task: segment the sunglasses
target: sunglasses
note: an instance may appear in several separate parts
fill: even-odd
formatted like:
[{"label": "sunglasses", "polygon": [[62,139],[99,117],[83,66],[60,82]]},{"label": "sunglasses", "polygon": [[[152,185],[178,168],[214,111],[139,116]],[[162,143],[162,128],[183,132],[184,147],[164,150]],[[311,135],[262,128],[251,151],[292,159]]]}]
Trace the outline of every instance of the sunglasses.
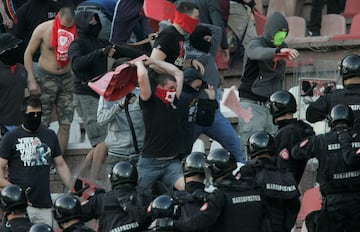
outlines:
[{"label": "sunglasses", "polygon": [[28,115],[32,117],[38,117],[42,116],[42,112],[41,111],[39,112],[33,112],[25,113]]}]

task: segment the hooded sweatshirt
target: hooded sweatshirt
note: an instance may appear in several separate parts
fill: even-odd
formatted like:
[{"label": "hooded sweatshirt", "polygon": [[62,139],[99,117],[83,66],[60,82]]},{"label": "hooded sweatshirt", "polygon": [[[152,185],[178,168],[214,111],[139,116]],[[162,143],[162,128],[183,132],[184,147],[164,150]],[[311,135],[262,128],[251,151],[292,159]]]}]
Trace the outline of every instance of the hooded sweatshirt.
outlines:
[{"label": "hooded sweatshirt", "polygon": [[[88,87],[87,82],[94,78],[107,72],[107,57],[103,52],[103,48],[110,44],[109,42],[98,38],[99,37],[93,35],[90,31],[89,23],[93,16],[99,24],[100,22],[99,16],[96,12],[86,11],[81,11],[75,16],[75,20],[78,37],[71,44],[68,51],[69,56],[71,59],[71,66],[75,75],[74,82],[74,93],[82,95],[91,95],[95,97],[99,97],[98,94]],[[112,58],[126,57],[133,58],[143,55],[141,51],[124,46],[116,46],[116,51]]]},{"label": "hooded sweatshirt", "polygon": [[275,62],[273,60],[274,55],[282,48],[288,47],[284,42],[278,47],[275,46],[272,41],[274,34],[279,31],[285,29],[288,31],[288,24],[284,16],[278,12],[274,12],[269,18],[268,16],[263,35],[254,39],[250,40],[245,49],[243,73],[238,91],[239,89],[239,97],[247,98],[256,101],[266,102],[269,96],[274,92],[282,89],[282,83],[285,73],[286,62],[282,60]]}]

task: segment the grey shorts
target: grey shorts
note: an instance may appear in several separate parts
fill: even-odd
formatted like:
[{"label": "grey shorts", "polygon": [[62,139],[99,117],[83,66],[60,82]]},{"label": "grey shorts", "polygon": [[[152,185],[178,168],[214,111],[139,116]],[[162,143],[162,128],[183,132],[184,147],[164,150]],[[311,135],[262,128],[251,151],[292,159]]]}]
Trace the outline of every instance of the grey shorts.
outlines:
[{"label": "grey shorts", "polygon": [[74,94],[74,106],[82,120],[88,137],[91,145],[94,146],[101,142],[105,141],[107,133],[107,126],[100,126],[97,121],[98,98],[92,97],[94,96],[84,95]]}]

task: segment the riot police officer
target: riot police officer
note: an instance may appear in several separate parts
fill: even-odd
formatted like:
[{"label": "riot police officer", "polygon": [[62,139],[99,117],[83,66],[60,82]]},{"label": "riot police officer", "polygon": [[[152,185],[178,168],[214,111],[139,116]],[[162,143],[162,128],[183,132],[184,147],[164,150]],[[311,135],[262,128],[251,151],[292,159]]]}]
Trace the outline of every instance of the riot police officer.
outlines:
[{"label": "riot police officer", "polygon": [[319,166],[317,176],[317,180],[320,185],[320,190],[324,200],[317,224],[317,231],[360,231],[360,226],[359,222],[360,218],[360,160],[359,156],[360,150],[360,136],[352,130],[354,119],[354,115],[350,107],[345,105],[340,104],[333,107],[331,111],[329,125],[331,130],[324,134],[311,137],[300,142],[293,148],[292,154],[295,159],[308,159],[314,157],[318,158]]},{"label": "riot police officer", "polygon": [[38,223],[33,225],[32,225],[29,230],[29,232],[53,232],[52,226],[51,228],[49,225],[42,223]]},{"label": "riot police officer", "polygon": [[341,61],[339,65],[339,72],[343,82],[344,89],[339,89],[329,93],[322,96],[314,102],[310,104],[306,111],[306,120],[312,123],[320,121],[326,118],[326,117],[330,112],[333,107],[338,104],[342,104],[349,105],[352,109],[354,113],[355,118],[354,125],[354,130],[360,133],[360,55],[351,54],[344,57]]},{"label": "riot police officer", "polygon": [[81,205],[80,201],[75,195],[65,194],[60,196],[54,201],[53,208],[53,215],[59,226],[65,232],[93,232],[95,231],[85,226],[83,222],[80,220],[82,214],[81,209]]},{"label": "riot police officer", "polygon": [[88,202],[82,206],[82,217],[85,222],[95,218],[99,220],[99,231],[140,231],[145,228],[151,223],[151,219],[146,215],[146,207],[152,200],[150,195],[146,195],[146,193],[141,192],[137,192],[136,188],[138,176],[137,170],[135,166],[129,162],[123,161],[115,164],[109,174],[109,178],[112,189],[110,192],[96,194],[88,199]]},{"label": "riot police officer", "polygon": [[27,206],[27,198],[24,190],[16,185],[8,185],[1,190],[0,195],[0,206],[4,213],[4,218],[3,225],[0,226],[0,231],[15,231],[13,232],[22,231],[27,231],[32,225],[32,224],[27,216],[26,210]]},{"label": "riot police officer", "polygon": [[264,202],[259,190],[256,187],[252,178],[239,178],[238,174],[236,178],[232,174],[233,170],[237,167],[236,161],[233,155],[223,148],[212,150],[207,157],[207,162],[211,171],[211,175],[214,181],[214,185],[217,189],[214,193],[216,202],[218,203],[217,218],[214,225],[211,226],[209,231],[221,231],[225,232],[242,231],[249,232],[262,231],[260,232],[270,231],[267,213],[264,206]]},{"label": "riot police officer", "polygon": [[290,92],[286,91],[277,91],[270,96],[269,100],[269,104],[270,112],[273,118],[273,122],[278,126],[278,131],[275,133],[274,138],[276,145],[275,158],[278,168],[283,169],[287,169],[292,172],[298,185],[304,172],[306,161],[297,161],[292,158],[290,153],[293,146],[298,142],[304,138],[312,136],[315,134],[312,127],[308,124],[301,120],[296,119],[293,115],[297,110],[297,106],[295,98]]},{"label": "riot police officer", "polygon": [[148,212],[150,213],[151,217],[154,222],[149,228],[150,229],[146,231],[161,231],[166,232],[175,231],[173,228],[173,222],[177,219],[179,215],[178,206],[174,199],[171,196],[164,194],[155,198],[150,204]]},{"label": "riot police officer", "polygon": [[183,168],[185,180],[185,191],[178,191],[174,192],[173,197],[177,203],[179,208],[179,219],[169,218],[157,219],[156,226],[159,229],[170,229],[174,231],[206,231],[214,222],[218,214],[217,211],[218,208],[214,207],[216,204],[211,196],[213,195],[204,191],[205,187],[204,181],[205,179],[206,157],[205,153],[200,152],[192,152],[183,160]]},{"label": "riot police officer", "polygon": [[298,197],[300,196],[295,179],[292,173],[278,168],[272,157],[275,155],[276,147],[274,139],[268,132],[254,132],[249,138],[246,145],[248,154],[252,159],[240,169],[241,177],[249,178],[254,177],[256,184],[261,190],[261,195],[263,196],[270,214],[271,227],[271,231],[284,232],[290,232],[296,221],[297,214],[300,207],[300,203]]}]

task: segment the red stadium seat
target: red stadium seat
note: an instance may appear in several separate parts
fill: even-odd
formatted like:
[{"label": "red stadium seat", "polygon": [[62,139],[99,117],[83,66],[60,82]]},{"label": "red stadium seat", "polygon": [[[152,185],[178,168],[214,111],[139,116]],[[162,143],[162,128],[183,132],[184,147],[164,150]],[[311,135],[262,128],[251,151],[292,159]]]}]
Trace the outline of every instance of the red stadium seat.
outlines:
[{"label": "red stadium seat", "polygon": [[266,24],[266,19],[267,19],[265,15],[262,14],[255,8],[253,12],[254,16],[255,22],[256,31],[258,35],[262,35],[264,30],[265,22]]},{"label": "red stadium seat", "polygon": [[332,37],[332,40],[338,41],[345,40],[359,40],[360,38],[360,13],[359,13],[353,17],[351,23],[349,34],[346,34],[336,35]]},{"label": "red stadium seat", "polygon": [[145,0],[144,3],[143,7],[145,15],[149,18],[158,21],[165,20],[169,20],[172,22],[175,16],[176,6],[172,3],[166,0]]},{"label": "red stadium seat", "polygon": [[332,36],[340,34],[346,34],[346,24],[345,17],[341,15],[337,14],[327,14],[322,16],[322,21],[320,33],[323,36]]},{"label": "red stadium seat", "polygon": [[286,1],[288,0],[270,0],[267,10],[267,17],[269,16],[276,11],[282,13],[285,17],[286,9]]},{"label": "red stadium seat", "polygon": [[319,187],[313,187],[315,188],[308,189],[308,190],[304,192],[301,202],[301,207],[297,217],[297,220],[302,221],[304,221],[306,217],[309,213],[313,211],[320,210],[322,201],[320,197]]},{"label": "red stadium seat", "polygon": [[293,38],[305,37],[306,35],[306,23],[304,18],[296,16],[288,16],[290,17],[286,17],[289,27],[289,32],[287,36],[285,41],[291,40]]},{"label": "red stadium seat", "polygon": [[346,0],[345,8],[343,13],[341,14],[346,18],[351,18],[355,15],[359,13],[360,13],[360,4],[359,0]]}]

